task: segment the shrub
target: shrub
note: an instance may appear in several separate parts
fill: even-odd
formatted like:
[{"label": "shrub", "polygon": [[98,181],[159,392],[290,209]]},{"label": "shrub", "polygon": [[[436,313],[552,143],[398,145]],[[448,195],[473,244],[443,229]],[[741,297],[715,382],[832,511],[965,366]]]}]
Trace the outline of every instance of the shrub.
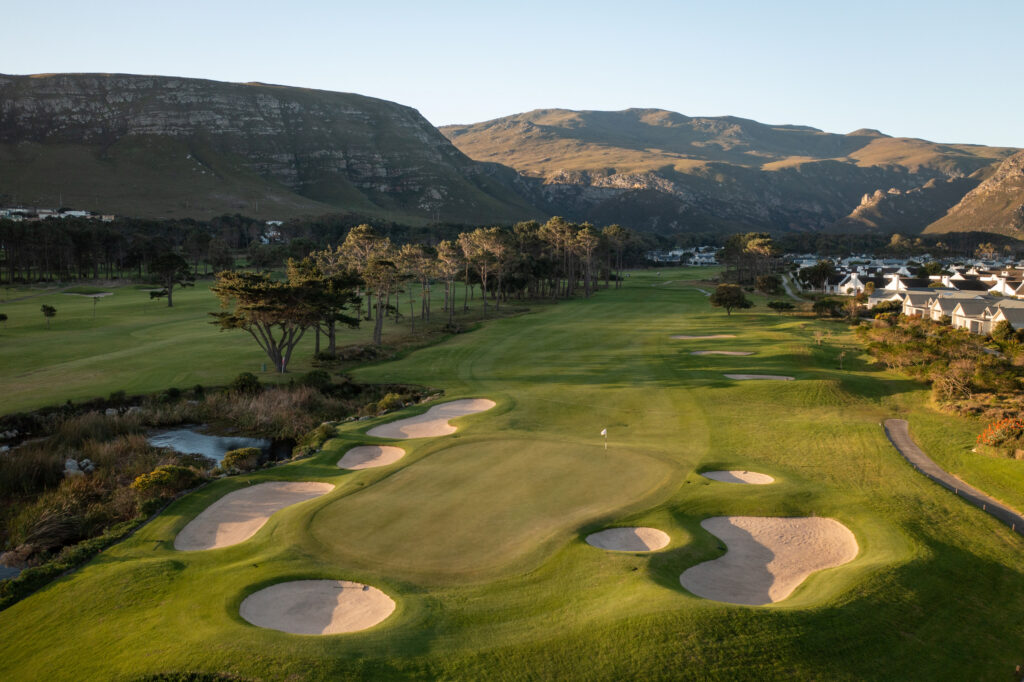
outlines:
[{"label": "shrub", "polygon": [[194,469],[178,465],[162,465],[150,472],[139,476],[131,483],[130,487],[144,497],[168,497],[197,485],[202,478]]},{"label": "shrub", "polygon": [[108,398],[108,402],[114,405],[123,405],[126,401],[126,392],[122,390],[111,392]]},{"label": "shrub", "polygon": [[383,412],[404,406],[404,396],[396,393],[388,392],[377,404],[377,408],[378,412]]},{"label": "shrub", "polygon": [[332,383],[330,374],[324,370],[313,370],[305,374],[298,379],[297,384],[303,386],[308,386],[324,392],[331,387]]},{"label": "shrub", "polygon": [[795,306],[791,303],[787,301],[771,301],[766,306],[774,310],[780,314],[786,311],[792,310]]},{"label": "shrub", "polygon": [[230,390],[235,393],[249,395],[255,395],[260,393],[264,389],[256,376],[249,372],[243,372],[234,379],[229,386]]},{"label": "shrub", "polygon": [[821,317],[840,317],[843,313],[844,302],[838,300],[829,298],[822,298],[814,303],[812,308],[815,314]]},{"label": "shrub", "polygon": [[298,444],[293,450],[292,457],[295,458],[306,456],[321,450],[325,442],[336,435],[336,428],[327,422],[322,424],[303,435]]},{"label": "shrub", "polygon": [[779,293],[782,287],[782,279],[777,275],[769,274],[756,277],[756,289],[767,294],[775,294]]},{"label": "shrub", "polygon": [[167,389],[160,394],[159,401],[165,403],[176,403],[182,398],[182,394],[181,390],[175,387],[172,387]]},{"label": "shrub", "polygon": [[259,466],[263,457],[263,452],[258,448],[250,447],[228,451],[224,456],[221,463],[221,468],[226,471],[234,471],[238,472],[251,471]]},{"label": "shrub", "polygon": [[86,441],[91,440],[102,442],[109,441],[121,435],[138,434],[144,431],[139,419],[130,415],[107,416],[97,412],[91,412],[83,415],[63,419],[54,427],[56,432],[51,443],[51,447],[64,448],[80,448]]},{"label": "shrub", "polygon": [[996,447],[1020,445],[1024,439],[1024,419],[1018,418],[1006,418],[991,423],[978,435],[977,440],[979,444]]},{"label": "shrub", "polygon": [[0,492],[2,496],[34,494],[58,485],[63,478],[63,460],[60,454],[41,444],[28,444],[4,455],[0,455]]}]

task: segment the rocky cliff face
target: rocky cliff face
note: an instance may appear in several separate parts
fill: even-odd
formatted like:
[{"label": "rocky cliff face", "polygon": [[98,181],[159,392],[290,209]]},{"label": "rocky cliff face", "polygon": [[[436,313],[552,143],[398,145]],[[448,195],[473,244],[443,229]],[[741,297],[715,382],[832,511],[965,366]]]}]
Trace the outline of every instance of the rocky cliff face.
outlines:
[{"label": "rocky cliff face", "polygon": [[[77,176],[106,169],[112,185],[133,180],[122,172],[135,164],[166,167],[162,190],[147,187],[140,190],[166,196],[171,204],[193,191],[197,174],[207,176],[203,192],[293,195],[297,210],[351,209],[372,212],[389,212],[447,220],[520,218],[535,210],[517,193],[515,177],[503,169],[470,161],[413,108],[363,96],[258,84],[234,84],[192,79],[126,75],[64,74],[26,77],[0,75],[0,145],[8,147],[0,162],[48,168],[52,154],[66,154],[69,147],[95,158],[82,173],[71,167],[61,180],[65,194],[76,195]],[[34,190],[7,183],[0,192],[29,194]],[[161,205],[155,211],[164,213],[174,207]],[[193,205],[203,202],[202,196],[191,199]],[[12,174],[0,172],[0,183]],[[82,186],[97,184],[83,178]],[[171,190],[180,185],[180,198]]]},{"label": "rocky cliff face", "polygon": [[991,231],[1020,238],[1024,237],[1024,150],[1004,160],[991,176],[968,193],[941,218],[928,226],[927,233],[962,231]]},{"label": "rocky cliff face", "polygon": [[[841,136],[802,126],[773,126],[735,117],[703,118],[656,110],[630,110],[615,112],[540,110],[471,125],[443,127],[442,132],[472,158],[506,164],[540,183],[536,200],[547,212],[602,223],[614,220],[632,226],[662,231],[689,230],[811,230],[832,229],[919,232],[941,215],[979,181],[967,179],[999,162],[1015,150],[967,145],[940,145],[921,140],[890,137],[866,128]],[[859,208],[862,199],[880,192],[886,207],[878,209]]]}]

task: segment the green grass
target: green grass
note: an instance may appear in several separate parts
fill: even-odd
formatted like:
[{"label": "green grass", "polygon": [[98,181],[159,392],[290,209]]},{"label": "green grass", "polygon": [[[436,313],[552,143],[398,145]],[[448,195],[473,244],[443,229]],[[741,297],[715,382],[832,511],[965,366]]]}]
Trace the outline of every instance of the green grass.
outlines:
[{"label": "green grass", "polygon": [[[811,332],[827,323],[765,312],[764,306],[728,317],[692,287],[656,286],[658,277],[642,273],[592,300],[560,303],[355,372],[360,381],[408,381],[445,388],[446,398],[491,397],[498,407],[460,420],[456,435],[401,442],[408,454],[392,467],[342,473],[334,463],[353,444],[381,442],[364,434],[375,425],[419,409],[344,425],[322,455],[275,469],[215,483],[182,499],[130,539],[0,615],[0,675],[6,679],[121,679],[161,671],[219,671],[253,679],[712,679],[1009,679],[1016,664],[1024,662],[1022,538],[913,471],[888,443],[878,422],[890,415],[923,410],[924,387],[869,366],[847,334],[816,347]],[[861,552],[852,563],[813,575],[787,600],[769,607],[732,606],[692,597],[677,582],[683,569],[722,554],[718,541],[699,527],[702,518],[723,514],[831,516],[856,534]],[[249,626],[237,614],[242,598],[265,585],[300,578],[352,579],[377,586],[397,600],[397,610],[385,623],[361,633],[323,637],[294,636]],[[172,549],[173,537],[189,520],[224,493],[251,482],[282,479],[332,481],[336,491],[277,513],[250,541],[222,550],[183,554]],[[669,548],[650,555],[604,552],[584,544],[586,534],[610,525],[655,525],[671,535]],[[762,471],[778,479],[770,487],[711,483],[696,472],[726,466]],[[799,381],[734,383],[722,378],[723,371],[791,374]],[[911,419],[922,446],[954,418]],[[749,357],[691,356],[688,351],[710,347],[756,350]],[[731,341],[672,341],[674,333],[736,333]],[[694,272],[662,271],[661,280],[691,278]],[[837,353],[846,347],[846,370],[838,371]],[[598,432],[608,427],[608,452]]]},{"label": "green grass", "polygon": [[[168,308],[165,300],[151,300],[147,292],[153,285],[129,285],[102,289],[113,294],[97,299],[66,295],[56,288],[5,288],[0,296],[0,311],[8,315],[8,321],[0,326],[0,387],[3,391],[3,414],[100,396],[123,389],[130,394],[157,391],[173,386],[184,389],[197,385],[224,385],[242,371],[255,372],[262,380],[279,381],[268,361],[253,339],[244,332],[217,332],[208,313],[219,310],[217,298],[209,291],[210,280],[204,280],[189,288],[174,290],[174,308]],[[310,370],[315,336],[309,331],[296,352],[286,378]],[[364,322],[358,330],[339,329],[337,344],[370,343],[373,324]],[[385,343],[405,343],[409,324],[405,317],[396,325],[391,318],[385,323]],[[434,329],[443,324],[443,285],[432,288]],[[471,302],[472,311],[459,317],[462,325],[481,319],[480,299]],[[48,329],[40,308],[45,303],[58,309]],[[93,293],[94,287],[75,287],[76,293]],[[408,313],[408,302],[403,295],[402,304]],[[456,290],[461,304],[462,285]]]}]

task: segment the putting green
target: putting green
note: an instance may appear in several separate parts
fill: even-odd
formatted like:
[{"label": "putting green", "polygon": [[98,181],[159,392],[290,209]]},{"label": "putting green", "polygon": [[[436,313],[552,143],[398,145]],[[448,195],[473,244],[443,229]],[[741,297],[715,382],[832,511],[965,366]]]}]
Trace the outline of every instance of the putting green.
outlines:
[{"label": "putting green", "polygon": [[309,532],[326,548],[328,559],[347,566],[374,567],[393,577],[431,583],[496,574],[556,539],[563,545],[581,524],[638,504],[680,479],[679,471],[664,462],[629,450],[604,451],[601,447],[555,442],[508,440],[480,440],[447,448],[406,468],[363,491],[342,498],[322,508],[313,518]]}]

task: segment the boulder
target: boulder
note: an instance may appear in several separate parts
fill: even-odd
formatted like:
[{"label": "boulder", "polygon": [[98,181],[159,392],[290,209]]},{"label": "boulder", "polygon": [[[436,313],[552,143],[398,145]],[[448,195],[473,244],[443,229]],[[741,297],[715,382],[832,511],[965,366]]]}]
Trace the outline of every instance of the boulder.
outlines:
[{"label": "boulder", "polygon": [[105,411],[105,416],[110,417],[116,417],[118,414],[118,410],[115,408],[107,408]]}]

